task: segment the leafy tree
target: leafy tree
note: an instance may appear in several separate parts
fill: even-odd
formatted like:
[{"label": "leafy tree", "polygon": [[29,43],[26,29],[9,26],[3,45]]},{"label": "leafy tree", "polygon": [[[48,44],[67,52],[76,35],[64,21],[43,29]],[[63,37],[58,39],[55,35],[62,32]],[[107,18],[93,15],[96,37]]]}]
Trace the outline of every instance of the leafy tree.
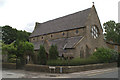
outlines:
[{"label": "leafy tree", "polygon": [[102,62],[112,62],[117,61],[118,57],[118,53],[115,51],[111,49],[107,48],[98,48],[96,52],[93,53],[93,57],[94,56]]},{"label": "leafy tree", "polygon": [[38,58],[39,64],[45,65],[47,62],[47,57],[45,49],[43,45],[40,45],[39,53],[38,54]]},{"label": "leafy tree", "polygon": [[31,33],[25,31],[19,30],[21,31],[17,31],[17,39],[23,41],[29,41],[29,37]]},{"label": "leafy tree", "polygon": [[120,51],[118,54],[117,66],[120,67]]},{"label": "leafy tree", "polygon": [[9,62],[16,62],[16,54],[17,48],[14,47],[14,43],[9,44],[7,45],[3,43],[2,46],[2,54],[5,55],[5,54],[8,55],[8,59],[7,57],[8,61]]},{"label": "leafy tree", "polygon": [[29,37],[31,33],[24,31],[15,29],[7,25],[5,26],[3,26],[2,29],[2,38],[4,43],[6,44],[10,44],[15,41],[17,40],[24,41],[29,41]]},{"label": "leafy tree", "polygon": [[120,45],[120,23],[117,23],[116,26],[116,32],[118,35],[118,42]]},{"label": "leafy tree", "polygon": [[13,43],[8,45],[7,45],[3,43],[2,44],[2,53],[4,54],[8,54],[9,55],[14,54],[15,56],[16,52],[17,49],[15,48]]},{"label": "leafy tree", "polygon": [[25,60],[24,56],[29,55],[29,56],[33,56],[34,51],[34,47],[33,44],[26,41],[27,42],[20,41],[18,40],[10,44],[6,44],[2,43],[2,54],[7,54],[8,55],[8,59],[13,58],[21,59],[21,62],[24,63],[26,62],[23,60]]},{"label": "leafy tree", "polygon": [[105,31],[104,36],[105,34],[105,39],[108,41],[112,41],[118,43],[120,43],[120,23],[115,23],[115,21],[109,21],[103,24]]},{"label": "leafy tree", "polygon": [[3,26],[2,29],[2,39],[5,44],[9,44],[16,40],[17,36],[17,30],[15,29],[11,29],[13,28],[7,25],[5,26]]},{"label": "leafy tree", "polygon": [[52,45],[49,51],[49,59],[54,60],[58,58],[58,54],[57,47],[56,45]]},{"label": "leafy tree", "polygon": [[33,44],[26,41],[27,42],[20,41],[18,43],[17,41],[15,45],[17,48],[17,55],[16,53],[17,58],[21,60],[21,63],[25,64],[25,60],[24,56],[28,55],[32,56],[34,52],[34,48]]}]

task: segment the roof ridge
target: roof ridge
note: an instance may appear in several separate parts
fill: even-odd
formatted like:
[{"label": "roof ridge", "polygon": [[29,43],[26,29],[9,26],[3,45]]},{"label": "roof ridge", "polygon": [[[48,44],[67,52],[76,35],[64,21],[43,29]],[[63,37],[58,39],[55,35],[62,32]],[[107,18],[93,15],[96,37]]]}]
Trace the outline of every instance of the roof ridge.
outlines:
[{"label": "roof ridge", "polygon": [[56,20],[57,20],[64,17],[70,16],[76,14],[80,12],[86,11],[92,8],[91,6],[90,8],[89,8],[79,11],[72,13],[71,13],[67,15],[63,16],[53,19],[46,21],[42,23],[40,24],[42,24]]},{"label": "roof ridge", "polygon": [[32,34],[31,33],[30,37],[34,37],[35,36],[47,34],[56,32],[68,30],[77,28],[81,28],[81,27],[85,26],[86,21],[88,17],[88,15],[89,15],[92,8],[93,7],[89,8],[88,8],[84,10],[77,12],[75,12],[75,13],[64,16],[51,20],[48,21],[40,24],[41,25],[36,25],[37,28],[34,28],[34,30]]}]

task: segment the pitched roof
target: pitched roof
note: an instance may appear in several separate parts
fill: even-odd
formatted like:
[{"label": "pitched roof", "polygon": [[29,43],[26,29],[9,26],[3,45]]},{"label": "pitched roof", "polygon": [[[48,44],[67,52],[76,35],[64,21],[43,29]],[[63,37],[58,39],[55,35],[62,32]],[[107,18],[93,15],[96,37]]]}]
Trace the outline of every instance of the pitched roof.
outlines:
[{"label": "pitched roof", "polygon": [[87,19],[90,12],[91,8],[88,8],[88,9],[81,11],[80,11],[76,13],[72,14],[62,17],[52,20],[42,23],[40,23],[36,25],[34,30],[30,36],[31,37],[42,35],[56,32],[67,30],[71,29],[80,28],[85,26],[85,23]]},{"label": "pitched roof", "polygon": [[69,49],[74,48],[75,44],[77,44],[82,38],[82,36],[77,36],[79,37],[74,37],[68,38],[64,47],[65,49]]},{"label": "pitched roof", "polygon": [[44,44],[44,41],[41,41],[37,42],[32,42],[34,46],[34,50],[38,50],[38,49],[41,47],[39,46]]},{"label": "pitched roof", "polygon": [[[77,36],[75,37],[67,38],[63,38],[52,40],[48,40],[48,41],[50,45],[54,44],[52,45],[57,45],[58,46],[59,56],[63,55],[61,54],[65,52],[65,49],[73,49],[75,44],[77,44],[82,38],[82,36]],[[38,50],[40,47],[40,45],[44,45],[44,41],[40,41],[38,42],[32,42],[34,46],[34,50]]]}]

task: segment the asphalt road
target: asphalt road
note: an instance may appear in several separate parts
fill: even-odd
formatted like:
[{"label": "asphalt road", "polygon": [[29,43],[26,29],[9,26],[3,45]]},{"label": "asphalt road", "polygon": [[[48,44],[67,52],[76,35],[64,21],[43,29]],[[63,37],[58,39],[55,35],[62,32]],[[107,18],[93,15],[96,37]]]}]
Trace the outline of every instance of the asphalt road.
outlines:
[{"label": "asphalt road", "polygon": [[13,70],[3,69],[2,72],[2,78],[118,78],[118,68],[109,68],[107,69],[100,69],[87,71],[79,72],[72,73],[66,74],[60,74],[50,73],[36,72],[27,71],[21,70]]}]

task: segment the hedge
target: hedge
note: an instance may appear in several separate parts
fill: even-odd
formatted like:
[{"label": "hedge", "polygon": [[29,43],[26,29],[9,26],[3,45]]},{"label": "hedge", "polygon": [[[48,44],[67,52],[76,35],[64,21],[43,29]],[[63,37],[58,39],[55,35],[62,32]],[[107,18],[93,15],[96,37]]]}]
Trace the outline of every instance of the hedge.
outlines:
[{"label": "hedge", "polygon": [[92,56],[88,58],[78,58],[80,57],[70,60],[61,60],[59,59],[55,60],[51,60],[47,61],[47,65],[54,66],[74,66],[83,65],[92,64],[101,63],[101,61],[100,61],[96,58]]}]

